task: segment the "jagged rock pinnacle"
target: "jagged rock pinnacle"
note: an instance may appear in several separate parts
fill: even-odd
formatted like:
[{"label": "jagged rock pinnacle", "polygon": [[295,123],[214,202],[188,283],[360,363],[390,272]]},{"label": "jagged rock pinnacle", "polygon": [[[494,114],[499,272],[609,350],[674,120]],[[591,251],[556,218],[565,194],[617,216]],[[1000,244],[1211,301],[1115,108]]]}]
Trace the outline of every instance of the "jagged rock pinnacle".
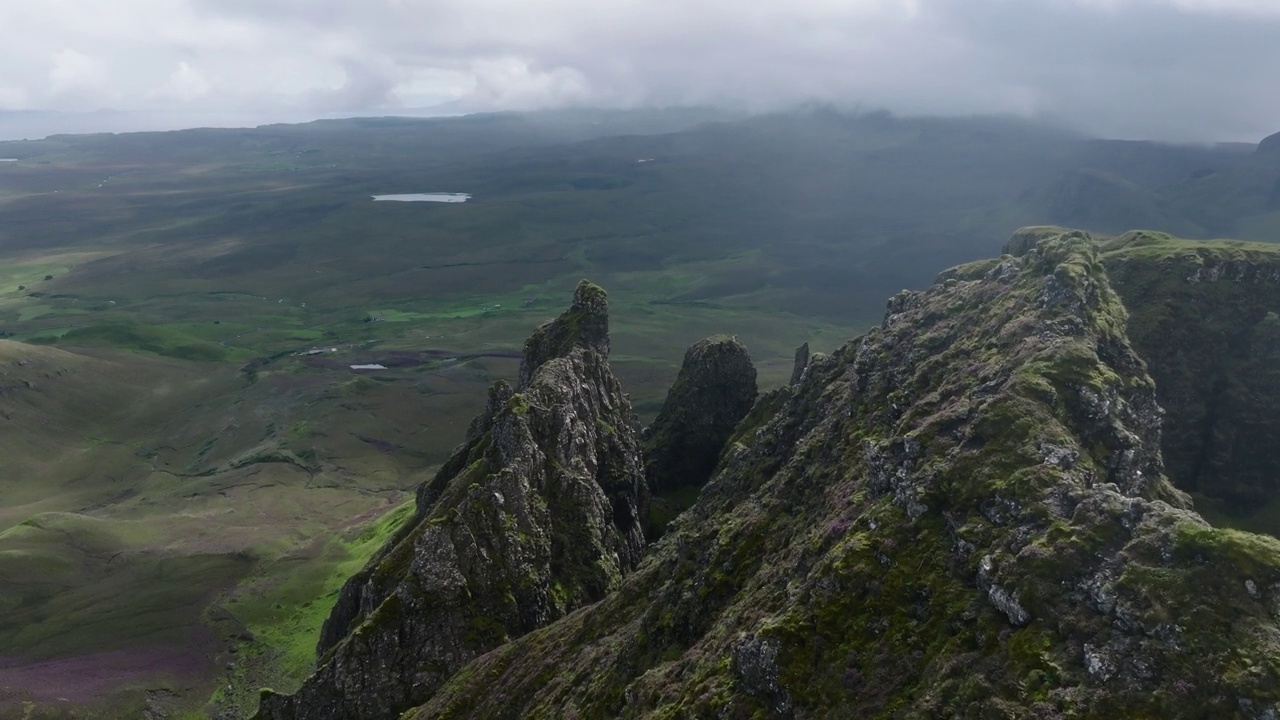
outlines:
[{"label": "jagged rock pinnacle", "polygon": [[517,387],[519,391],[527,386],[538,368],[551,359],[565,356],[573,347],[582,347],[596,351],[606,359],[610,350],[607,294],[602,287],[583,279],[576,288],[570,308],[557,318],[540,326],[525,343]]},{"label": "jagged rock pinnacle", "polygon": [[[745,347],[733,337],[718,335],[695,343],[686,352],[680,372],[653,424],[649,428],[644,444],[646,476],[656,507],[663,505],[661,495],[705,484],[713,472],[720,453],[738,423],[750,410],[757,396],[757,374]],[[672,503],[668,501],[663,513],[665,517],[673,516],[690,503]],[[659,533],[662,527],[651,527],[651,534]]]},{"label": "jagged rock pinnacle", "polygon": [[799,384],[803,378],[803,374],[809,363],[810,359],[810,348],[807,342],[797,348],[794,356],[793,369],[789,384],[793,386]]},{"label": "jagged rock pinnacle", "polygon": [[[478,659],[407,718],[666,717],[1040,718],[1045,717],[1277,717],[1280,673],[1274,662],[1279,644],[1280,544],[1272,538],[1210,528],[1163,474],[1156,386],[1127,336],[1126,314],[1094,242],[1081,233],[1055,233],[1019,248],[1023,255],[973,263],[948,272],[929,290],[896,296],[883,324],[824,358],[812,357],[799,384],[765,394],[733,433],[712,479],[635,572],[604,600]],[[1144,254],[1133,258],[1168,276],[1165,254]],[[1266,328],[1255,331],[1260,352],[1269,346]]]}]

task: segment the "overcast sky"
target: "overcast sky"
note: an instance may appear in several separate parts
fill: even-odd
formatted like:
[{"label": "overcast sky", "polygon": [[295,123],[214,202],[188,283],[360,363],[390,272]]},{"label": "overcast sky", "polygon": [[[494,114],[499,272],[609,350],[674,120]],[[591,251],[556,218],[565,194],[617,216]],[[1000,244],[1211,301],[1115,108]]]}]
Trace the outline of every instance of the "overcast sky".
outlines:
[{"label": "overcast sky", "polygon": [[[365,114],[388,114],[443,105],[451,111],[542,108],[569,105],[626,106],[716,103],[766,110],[812,100],[905,113],[1006,113],[1045,117],[1106,136],[1186,140],[1256,140],[1280,129],[1280,0],[0,0],[0,110],[88,112],[106,109],[123,112],[80,118],[96,129],[241,124]],[[0,113],[0,136],[35,135],[50,115]]]}]

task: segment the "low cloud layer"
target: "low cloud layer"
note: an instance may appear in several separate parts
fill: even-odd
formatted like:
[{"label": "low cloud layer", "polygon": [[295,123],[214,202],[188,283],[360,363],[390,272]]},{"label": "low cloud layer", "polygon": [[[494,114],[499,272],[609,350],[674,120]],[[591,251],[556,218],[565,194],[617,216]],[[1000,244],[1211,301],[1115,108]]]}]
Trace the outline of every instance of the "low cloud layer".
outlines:
[{"label": "low cloud layer", "polygon": [[391,114],[432,107],[455,111],[540,108],[570,105],[634,106],[714,103],[763,110],[815,100],[908,113],[1006,113],[1045,118],[1106,136],[1190,140],[1254,140],[1280,129],[1280,98],[1274,74],[1280,63],[1280,3],[1273,0],[605,0],[248,0],[43,0],[0,4],[0,111],[121,111],[137,125],[265,122],[351,114]]}]

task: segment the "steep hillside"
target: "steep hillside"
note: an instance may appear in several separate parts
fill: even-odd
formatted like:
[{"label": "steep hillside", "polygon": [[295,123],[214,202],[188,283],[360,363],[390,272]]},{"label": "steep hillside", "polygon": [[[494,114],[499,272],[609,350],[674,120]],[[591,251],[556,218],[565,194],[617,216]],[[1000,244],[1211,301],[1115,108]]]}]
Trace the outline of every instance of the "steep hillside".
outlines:
[{"label": "steep hillside", "polygon": [[601,602],[490,652],[458,672],[413,718],[664,717],[1273,717],[1280,708],[1280,541],[1208,526],[1163,475],[1156,387],[1126,336],[1128,319],[1092,241],[1080,233],[1037,238],[1021,255],[954,268],[926,292],[896,295],[881,326],[829,356],[810,359],[798,384],[766,395],[740,427],[696,506],[679,518],[632,575]]},{"label": "steep hillside", "polygon": [[1186,214],[1217,235],[1274,241],[1280,234],[1280,132],[1263,140],[1253,152],[1169,189],[1165,195],[1172,205],[1185,208]]},{"label": "steep hillside", "polygon": [[[1234,241],[1190,241],[1151,231],[1134,231],[1097,241],[1112,284],[1128,309],[1127,334],[1145,360],[1157,387],[1157,398],[1165,413],[1162,449],[1171,481],[1195,496],[1199,511],[1232,526],[1280,536],[1280,461],[1273,450],[1280,441],[1280,380],[1277,376],[1277,332],[1280,327],[1280,245]],[[1032,227],[1019,230],[1005,246],[1005,252],[1020,256],[1039,241],[1068,231],[1058,227]]]},{"label": "steep hillside", "polygon": [[[0,230],[0,576],[0,626],[0,717],[67,696],[80,714],[136,715],[147,690],[172,692],[167,707],[234,716],[252,711],[263,685],[291,694],[314,669],[316,636],[347,579],[412,515],[412,490],[448,459],[496,378],[517,378],[521,342],[588,275],[613,291],[610,365],[643,420],[658,416],[686,346],[713,333],[729,333],[751,348],[761,389],[786,383],[796,343],[828,350],[878,322],[885,297],[903,287],[924,288],[942,267],[990,255],[1007,228],[1048,219],[1111,231],[1141,225],[1167,231],[1280,240],[1280,139],[1232,147],[1101,141],[1013,119],[897,117],[814,108],[752,117],[693,111],[507,114],[420,121],[389,118],[242,129],[70,137],[0,145]],[[1169,474],[1213,520],[1280,533],[1280,510],[1269,481],[1272,408],[1251,399],[1271,397],[1271,304],[1265,281],[1169,283],[1142,256],[1158,249],[1136,243],[1102,253],[1130,313],[1128,335],[1154,375],[1166,415]],[[658,492],[645,512],[652,534],[695,499],[749,393],[744,350],[739,384],[704,437],[680,412],[668,414],[640,441],[638,465]],[[436,189],[472,193],[467,203],[373,203],[374,194]],[[675,400],[717,405],[715,384],[695,378]],[[324,647],[341,642],[350,626],[332,623]],[[698,452],[664,462],[662,449]],[[133,698],[121,705],[108,696],[121,688]]]},{"label": "steep hillside", "polygon": [[1097,170],[1085,169],[1066,173],[1047,192],[1045,217],[1054,222],[1104,232],[1118,232],[1134,227],[1158,227],[1180,235],[1193,236],[1205,234],[1205,229],[1181,217],[1178,208],[1154,191]]}]

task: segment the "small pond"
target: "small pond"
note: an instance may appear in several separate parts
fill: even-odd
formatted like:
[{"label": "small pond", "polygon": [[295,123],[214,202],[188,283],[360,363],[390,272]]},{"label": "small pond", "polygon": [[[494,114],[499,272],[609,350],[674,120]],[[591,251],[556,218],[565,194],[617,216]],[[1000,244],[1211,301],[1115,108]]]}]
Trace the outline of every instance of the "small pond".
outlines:
[{"label": "small pond", "polygon": [[372,196],[374,201],[421,202],[433,202],[456,203],[465,202],[471,198],[471,194],[463,193],[415,193],[413,194],[388,194]]}]

